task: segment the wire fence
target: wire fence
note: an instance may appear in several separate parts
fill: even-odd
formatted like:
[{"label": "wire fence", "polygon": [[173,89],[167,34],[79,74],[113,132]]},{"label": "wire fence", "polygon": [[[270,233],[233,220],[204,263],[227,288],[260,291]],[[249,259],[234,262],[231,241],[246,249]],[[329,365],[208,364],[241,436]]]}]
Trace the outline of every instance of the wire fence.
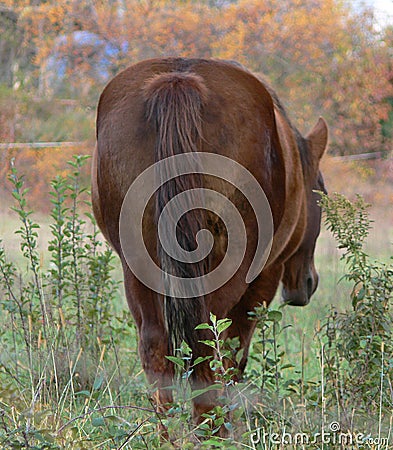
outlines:
[{"label": "wire fence", "polygon": [[[6,143],[0,143],[0,150],[23,149],[40,149],[57,148],[82,147],[91,146],[91,143],[84,141],[72,142],[64,141],[62,142],[28,142],[20,143],[16,142]],[[370,152],[366,153],[337,156],[332,157],[334,160],[341,161],[374,160],[372,159],[388,158],[392,157],[392,151],[390,152]]]}]

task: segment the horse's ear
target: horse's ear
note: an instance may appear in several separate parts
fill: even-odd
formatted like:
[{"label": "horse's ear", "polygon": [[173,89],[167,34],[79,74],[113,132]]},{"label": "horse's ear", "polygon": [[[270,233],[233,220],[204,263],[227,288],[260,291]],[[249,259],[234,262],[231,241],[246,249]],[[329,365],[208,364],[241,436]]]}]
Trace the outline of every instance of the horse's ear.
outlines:
[{"label": "horse's ear", "polygon": [[324,119],[320,117],[317,123],[312,130],[306,137],[309,143],[311,148],[311,152],[313,160],[317,166],[325,151],[327,146],[328,136],[328,128],[326,123]]}]

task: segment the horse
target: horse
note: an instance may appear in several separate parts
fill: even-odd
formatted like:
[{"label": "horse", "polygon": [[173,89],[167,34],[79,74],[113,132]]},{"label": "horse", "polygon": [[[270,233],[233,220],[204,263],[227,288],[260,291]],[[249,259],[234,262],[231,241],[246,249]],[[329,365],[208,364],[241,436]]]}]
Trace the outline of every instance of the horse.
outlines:
[{"label": "horse", "polygon": [[[240,356],[229,363],[235,368],[239,379],[245,368],[255,321],[250,320],[250,314],[259,304],[269,305],[282,282],[282,301],[288,305],[305,306],[319,285],[314,262],[315,245],[320,231],[321,214],[316,190],[325,191],[319,164],[327,146],[328,132],[326,123],[321,117],[307,136],[303,137],[290,121],[284,107],[267,83],[237,63],[222,60],[191,58],[157,58],[136,63],[118,74],[105,87],[98,103],[96,127],[96,145],[92,162],[92,204],[97,223],[104,236],[120,257],[123,271],[126,298],[138,330],[140,357],[148,382],[155,387],[154,399],[159,410],[164,412],[173,400],[174,365],[166,356],[173,355],[183,339],[191,348],[193,361],[199,357],[214,357],[214,350],[200,341],[213,338],[208,329],[196,329],[198,324],[209,322],[210,312],[217,317],[231,319],[231,325],[223,334],[225,338],[238,338]],[[271,214],[272,232],[270,243],[265,248],[265,259],[252,280],[246,278],[258,245],[257,218],[249,201],[232,183],[199,170],[165,179],[168,168],[161,163],[183,155],[193,156],[197,164],[207,154],[234,162],[234,167],[242,166],[258,183],[267,199]],[[169,275],[163,280],[164,290],[156,289],[135,274],[144,263],[138,256],[133,271],[127,261],[119,225],[123,207],[128,191],[142,173],[155,165],[161,169],[149,173],[161,182],[147,203],[142,218],[134,218],[136,226],[141,226],[144,244],[154,263]],[[223,284],[212,291],[200,289],[201,277],[220,265],[229,246],[228,235],[222,220],[215,212],[203,209],[203,198],[198,197],[200,189],[218,191],[232,203],[241,215],[247,239],[242,260],[236,272]],[[160,217],[169,201],[186,191],[195,192],[197,205],[179,218],[175,228],[175,238],[183,251],[192,253],[198,250],[198,232],[207,229],[215,240],[206,259],[188,263],[170,256],[162,247],[159,237]],[[215,377],[207,359],[194,367],[190,380],[192,389],[202,389],[214,383]],[[193,415],[196,422],[217,404],[218,392],[206,390],[193,398]],[[182,293],[176,285],[178,278],[190,279],[189,291]],[[137,251],[136,237],[131,237],[129,252]],[[134,221],[132,211],[127,220]]]}]

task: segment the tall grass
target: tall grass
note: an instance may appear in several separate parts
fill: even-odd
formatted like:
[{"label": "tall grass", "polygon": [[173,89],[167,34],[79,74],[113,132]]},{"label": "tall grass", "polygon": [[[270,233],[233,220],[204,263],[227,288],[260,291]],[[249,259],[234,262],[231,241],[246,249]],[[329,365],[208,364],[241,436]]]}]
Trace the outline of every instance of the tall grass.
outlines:
[{"label": "tall grass", "polygon": [[[332,252],[320,259],[322,285],[312,305],[304,309],[282,308],[273,303],[274,310],[262,305],[249,317],[257,323],[244,381],[235,383],[236,372],[228,368],[228,360],[241,357],[236,354],[237,342],[222,339],[229,320],[217,320],[213,315],[210,322],[200,326],[211,331],[211,339],[205,342],[216,350],[217,357],[209,362],[218,378],[212,389],[219,389],[225,394],[216,408],[204,417],[204,422],[196,428],[192,423],[190,403],[193,395],[187,383],[192,370],[190,349],[183,344],[180,354],[172,358],[180,373],[173,404],[167,415],[157,414],[139,362],[135,328],[119,291],[118,262],[111,250],[102,240],[91,215],[86,188],[81,185],[80,172],[87,159],[76,156],[70,163],[69,175],[56,177],[52,182],[50,196],[51,208],[47,249],[43,256],[39,248],[40,228],[27,204],[23,177],[13,167],[9,178],[13,187],[14,211],[19,223],[16,232],[20,239],[20,255],[10,254],[0,245],[0,448],[108,448],[207,448],[325,448],[393,448],[391,435],[393,415],[392,293],[393,277],[392,264],[374,261],[365,253],[363,245],[370,227],[367,209],[361,199],[352,204],[341,196],[323,197],[322,203],[327,223],[341,248],[342,261]],[[158,428],[167,428],[169,441],[159,434]],[[224,426],[229,436],[225,439],[217,436]],[[344,270],[346,275],[336,286]]]},{"label": "tall grass", "polygon": [[[118,287],[113,277],[113,264],[114,256],[111,249],[100,240],[94,220],[90,213],[81,214],[82,204],[87,202],[86,189],[80,185],[80,171],[87,158],[77,156],[70,164],[71,171],[68,177],[56,177],[51,184],[50,200],[52,204],[50,231],[51,235],[48,244],[49,263],[46,270],[37,246],[40,225],[34,221],[27,204],[23,179],[13,167],[10,175],[15,203],[13,209],[20,221],[20,227],[15,231],[20,237],[23,266],[19,268],[8,257],[3,247],[0,248],[0,278],[2,285],[2,295],[0,305],[2,313],[0,375],[1,397],[4,439],[2,445],[31,447],[44,439],[54,442],[54,430],[62,430],[59,436],[60,442],[67,428],[65,424],[76,416],[84,416],[91,406],[105,393],[113,404],[122,384],[122,372],[124,365],[117,352],[119,340],[135,339],[134,330],[129,315],[115,314],[112,306],[116,300]],[[135,362],[135,343],[129,346]],[[136,368],[136,364],[131,359],[130,366]],[[111,369],[106,369],[106,361]]]}]

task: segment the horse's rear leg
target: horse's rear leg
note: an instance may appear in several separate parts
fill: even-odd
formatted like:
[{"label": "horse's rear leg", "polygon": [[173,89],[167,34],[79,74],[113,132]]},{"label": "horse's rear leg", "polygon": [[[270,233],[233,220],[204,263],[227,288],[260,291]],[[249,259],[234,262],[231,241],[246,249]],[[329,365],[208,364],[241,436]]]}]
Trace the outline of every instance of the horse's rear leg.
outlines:
[{"label": "horse's rear leg", "polygon": [[[256,325],[255,321],[250,320],[249,312],[254,310],[255,307],[265,302],[267,305],[272,301],[278,286],[282,273],[282,267],[278,266],[264,271],[249,287],[238,303],[229,312],[219,314],[220,308],[214,308],[214,312],[221,318],[224,316],[232,320],[232,324],[225,333],[224,339],[229,339],[238,337],[240,343],[238,351],[243,350],[243,355],[239,362],[236,362],[236,355],[234,355],[233,360],[224,359],[224,370],[234,366],[237,370],[236,374],[232,379],[238,382],[241,378],[246,365],[249,348],[252,336]],[[218,401],[220,396],[228,396],[227,400],[228,404],[232,402],[231,397],[233,394],[231,385],[226,387],[222,385],[220,390],[208,391],[194,399],[194,418],[198,424],[204,420],[202,414],[207,413],[221,402]],[[217,378],[209,367],[209,363],[205,362],[198,366],[195,371],[195,378],[199,383],[194,382],[193,389],[200,389],[212,385]],[[224,426],[221,426],[217,434],[225,438],[229,433]],[[231,413],[226,416],[226,420],[231,420]],[[211,339],[211,336],[206,338]]]},{"label": "horse's rear leg", "polygon": [[173,379],[174,371],[173,364],[165,357],[170,354],[169,344],[169,340],[164,321],[163,306],[160,297],[138,281],[131,272],[125,262],[123,265],[124,272],[125,290],[129,307],[132,313],[137,325],[139,337],[139,353],[142,365],[149,383],[154,389],[153,398],[158,412],[165,412],[173,401],[172,391],[168,388],[173,385]]}]

